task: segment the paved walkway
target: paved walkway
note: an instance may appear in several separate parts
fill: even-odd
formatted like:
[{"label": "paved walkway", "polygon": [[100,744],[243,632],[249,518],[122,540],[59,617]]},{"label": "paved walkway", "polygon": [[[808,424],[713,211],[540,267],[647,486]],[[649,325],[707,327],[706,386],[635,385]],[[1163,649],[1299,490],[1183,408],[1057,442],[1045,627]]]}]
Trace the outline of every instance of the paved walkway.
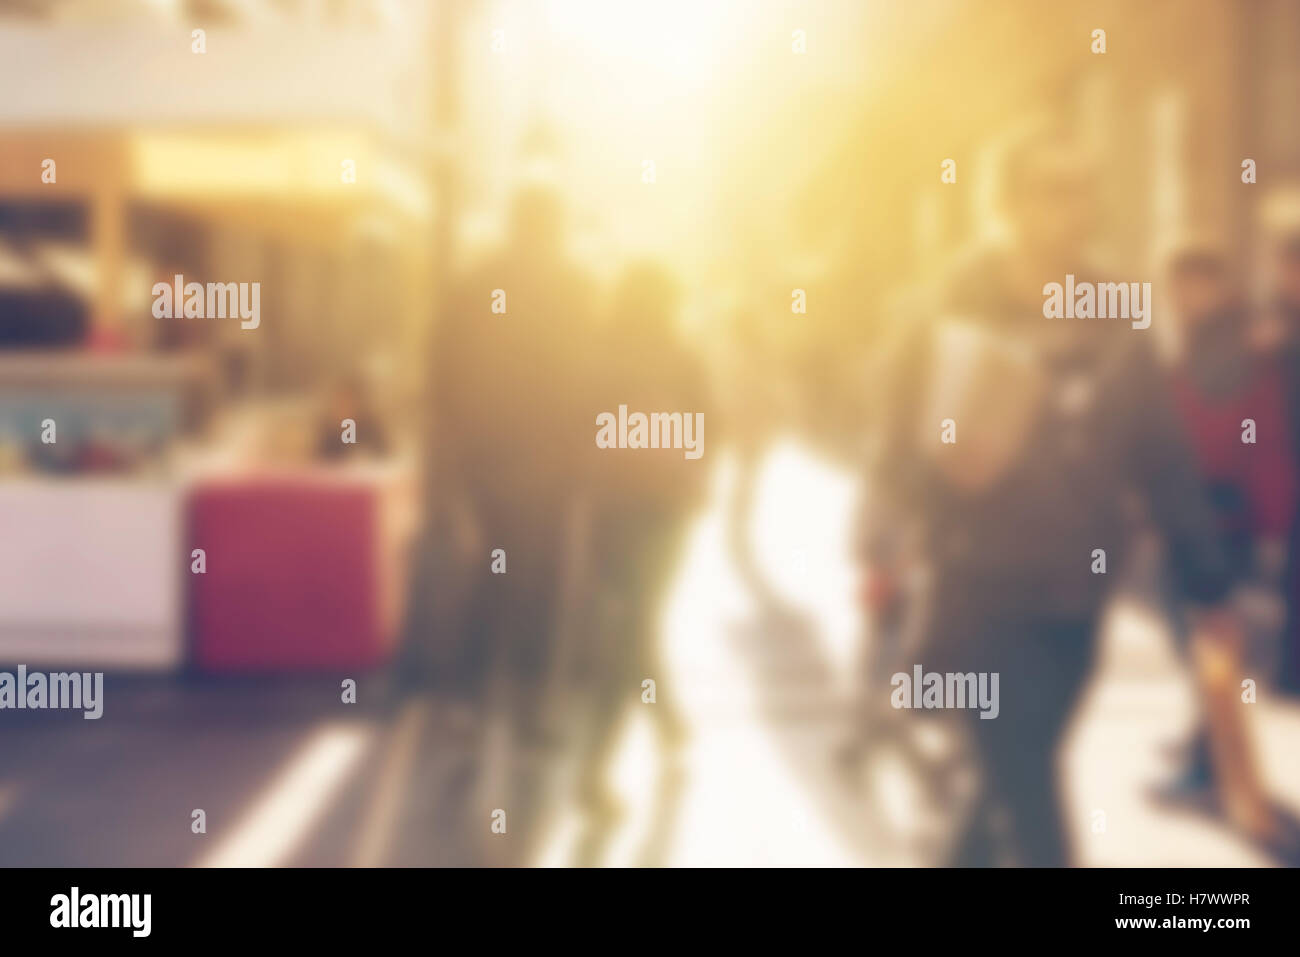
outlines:
[{"label": "paved walkway", "polygon": [[[202,681],[109,677],[104,719],[88,723],[77,714],[7,712],[0,728],[0,865],[142,865],[223,864],[404,865],[569,862],[581,820],[572,803],[570,756],[542,746],[513,750],[498,723],[478,730],[462,714],[429,697],[393,703],[386,696],[387,675],[361,676],[358,706],[340,704],[337,677],[265,681]],[[678,704],[690,726],[680,798],[664,857],[675,865],[856,865],[890,861],[872,848],[863,805],[847,788],[835,752],[852,722],[846,678],[853,666],[854,616],[847,554],[854,483],[790,446],[773,454],[761,484],[757,512],[771,517],[754,528],[759,559],[787,602],[807,614],[803,623],[762,621],[727,557],[719,507],[702,516],[664,617],[665,674],[655,676],[659,701]],[[1092,865],[1256,865],[1265,860],[1212,819],[1154,808],[1145,792],[1167,769],[1162,749],[1188,729],[1193,704],[1186,681],[1157,623],[1130,610],[1113,616],[1097,676],[1068,744],[1066,779],[1072,823],[1083,862]],[[627,810],[606,862],[632,864],[652,819],[659,761],[647,721],[652,705],[636,704],[611,775]],[[1274,702],[1264,690],[1255,711],[1257,744],[1273,789],[1300,812],[1300,707]],[[509,815],[506,835],[491,833],[492,813],[500,807]],[[192,833],[191,812],[205,810],[207,833]],[[912,809],[904,789],[893,797],[904,815]]]}]

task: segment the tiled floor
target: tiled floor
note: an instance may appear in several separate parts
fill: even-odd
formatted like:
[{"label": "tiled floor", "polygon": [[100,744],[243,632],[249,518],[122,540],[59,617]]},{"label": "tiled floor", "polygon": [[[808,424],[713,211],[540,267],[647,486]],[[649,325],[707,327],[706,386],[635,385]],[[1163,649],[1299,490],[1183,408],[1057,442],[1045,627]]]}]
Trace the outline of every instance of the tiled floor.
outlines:
[{"label": "tiled floor", "polygon": [[[480,730],[440,699],[392,699],[387,675],[360,676],[358,705],[341,705],[336,676],[287,680],[208,681],[108,676],[104,718],[93,722],[65,713],[5,713],[0,724],[0,865],[178,865],[208,862],[316,865],[515,863],[563,864],[570,861],[581,819],[572,802],[572,755],[554,748],[512,751],[497,722]],[[719,508],[702,515],[665,615],[665,674],[655,676],[659,701],[680,708],[691,733],[680,757],[685,775],[662,857],[670,864],[854,865],[885,862],[869,843],[869,823],[835,760],[851,721],[845,678],[852,666],[854,626],[846,555],[853,482],[789,446],[772,457],[760,489],[759,512],[780,517],[754,528],[759,559],[789,604],[807,614],[802,623],[762,621],[727,556]],[[1154,807],[1145,791],[1168,770],[1162,749],[1187,729],[1194,707],[1185,677],[1157,623],[1135,614],[1116,614],[1108,631],[1098,674],[1076,723],[1065,757],[1068,806],[1082,863],[1093,865],[1255,865],[1267,860],[1213,819]],[[633,691],[630,723],[610,773],[626,809],[606,862],[632,864],[652,819],[660,764],[646,709]],[[1275,792],[1300,811],[1300,706],[1274,701],[1265,689],[1254,713],[1258,748]],[[190,814],[199,807],[206,813],[207,833],[193,834]],[[510,815],[506,835],[491,832],[493,811]]]}]

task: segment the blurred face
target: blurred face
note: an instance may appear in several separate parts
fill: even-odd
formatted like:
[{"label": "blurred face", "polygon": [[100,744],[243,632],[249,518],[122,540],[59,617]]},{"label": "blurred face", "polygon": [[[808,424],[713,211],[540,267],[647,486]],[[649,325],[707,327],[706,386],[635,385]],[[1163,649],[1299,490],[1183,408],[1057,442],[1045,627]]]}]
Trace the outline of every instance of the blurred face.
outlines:
[{"label": "blurred face", "polygon": [[1223,308],[1227,304],[1228,292],[1226,278],[1222,269],[1211,265],[1206,264],[1175,269],[1171,275],[1169,291],[1171,303],[1180,320],[1192,326],[1200,325]]},{"label": "blurred face", "polygon": [[1096,219],[1096,198],[1091,169],[1075,148],[1067,145],[1045,144],[1032,149],[1021,165],[1018,183],[1011,184],[1011,198],[1008,211],[1023,248],[1070,264],[1077,259],[1091,237]]}]

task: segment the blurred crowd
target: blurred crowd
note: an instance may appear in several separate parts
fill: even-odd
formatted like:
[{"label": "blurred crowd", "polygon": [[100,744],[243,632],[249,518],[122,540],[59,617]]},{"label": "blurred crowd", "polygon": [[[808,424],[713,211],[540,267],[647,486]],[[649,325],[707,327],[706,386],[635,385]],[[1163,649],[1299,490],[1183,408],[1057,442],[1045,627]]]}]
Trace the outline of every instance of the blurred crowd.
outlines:
[{"label": "blurred crowd", "polygon": [[[1295,509],[1300,417],[1300,208],[1284,193],[1267,206],[1267,288],[1259,301],[1249,298],[1223,238],[1198,227],[1168,238],[1153,281],[1173,336],[1166,341],[1122,319],[1045,319],[1044,286],[1065,276],[1122,282],[1137,270],[1094,259],[1096,171],[1085,144],[1062,123],[1038,119],[1009,136],[998,163],[1002,234],[967,249],[917,289],[864,356],[860,434],[840,454],[866,449],[858,534],[863,618],[858,723],[842,753],[846,788],[859,787],[879,744],[904,735],[911,713],[890,713],[890,675],[919,665],[942,672],[1000,673],[1002,699],[997,720],[951,721],[979,783],[951,812],[960,818],[942,863],[1060,865],[1072,862],[1057,769],[1063,737],[1093,670],[1103,612],[1118,591],[1136,592],[1160,610],[1198,687],[1202,721],[1182,751],[1182,770],[1150,799],[1210,811],[1281,860],[1295,860],[1298,835],[1290,814],[1264,791],[1252,759],[1247,684],[1294,696],[1300,689],[1300,626],[1296,620]],[[468,716],[504,706],[515,734],[534,744],[579,747],[581,808],[590,828],[577,859],[591,864],[615,818],[601,783],[622,718],[642,702],[642,679],[656,675],[662,604],[690,521],[705,500],[710,465],[725,454],[741,464],[726,507],[732,560],[759,606],[796,642],[800,631],[753,560],[746,472],[773,436],[790,427],[817,431],[802,415],[854,415],[820,405],[818,377],[787,361],[747,367],[769,402],[728,418],[727,378],[679,334],[679,284],[663,265],[636,263],[604,295],[566,253],[563,205],[551,191],[530,187],[514,199],[509,245],[462,275],[446,298],[434,352],[428,525],[414,587],[408,673],[460,702]],[[671,450],[597,449],[596,415],[618,407],[707,412],[711,454],[696,463]],[[669,778],[682,725],[668,696],[651,709]],[[757,323],[741,317],[727,346],[735,363],[753,356]],[[488,310],[496,289],[509,293],[504,315]],[[951,787],[938,769],[926,769],[934,789]],[[939,438],[949,420],[959,430],[948,444]]]},{"label": "blurred crowd", "polygon": [[[1231,99],[1260,78],[1241,65],[1290,62],[1266,27],[1277,12],[1277,37],[1300,35],[1283,3],[1249,13],[1197,0],[1212,23],[1241,28],[1232,46],[1171,3],[1114,13],[1105,25],[1151,61],[1092,50],[1093,5],[927,3],[915,22],[889,4],[830,3],[787,25],[782,4],[748,20],[725,4],[679,5],[650,24],[601,4],[437,4],[436,14],[367,7],[355,37],[348,21],[326,27],[349,57],[340,87],[368,78],[381,50],[411,69],[392,68],[392,89],[413,94],[393,130],[343,114],[339,141],[299,119],[304,102],[286,96],[283,141],[251,137],[227,117],[261,107],[259,80],[191,93],[218,134],[156,130],[158,116],[142,108],[91,154],[76,136],[54,149],[45,134],[16,126],[14,149],[59,153],[63,180],[37,185],[25,152],[0,203],[0,477],[165,474],[178,463],[256,477],[237,493],[269,543],[330,522],[344,498],[274,524],[318,477],[359,474],[367,464],[414,476],[407,559],[372,575],[406,596],[390,668],[397,702],[433,701],[471,759],[439,816],[462,820],[465,847],[439,850],[463,863],[533,863],[557,804],[578,811],[568,861],[607,862],[624,819],[609,775],[632,717],[648,718],[656,748],[653,823],[636,860],[667,864],[691,724],[667,663],[665,605],[686,561],[693,530],[716,517],[727,565],[748,601],[754,635],[806,663],[819,697],[849,686],[847,717],[803,750],[831,755],[829,774],[807,787],[831,791],[881,846],[903,842],[878,799],[883,777],[903,771],[944,818],[943,836],[884,859],[937,864],[1062,866],[1079,862],[1063,794],[1062,749],[1095,670],[1108,612],[1118,599],[1148,607],[1196,691],[1197,722],[1185,739],[1169,741],[1178,770],[1143,799],[1208,817],[1282,864],[1300,862],[1295,815],[1259,774],[1254,702],[1300,696],[1300,186],[1239,178],[1224,132],[1251,105]],[[788,440],[851,481],[859,499],[851,530],[856,646],[846,679],[815,640],[817,608],[797,607],[756,541],[756,527],[799,514],[804,501],[760,502],[764,470],[773,447]],[[150,314],[145,293],[157,280],[259,281],[266,292],[258,327]],[[914,671],[999,676],[996,718],[973,709],[900,710],[893,678]],[[599,418],[621,410],[703,416],[702,449],[602,447]],[[1049,318],[1049,285],[1148,284],[1147,326],[1125,318]],[[275,581],[290,623],[268,615],[267,636],[318,626],[354,567],[319,576],[310,560]],[[251,639],[218,613],[251,573],[209,606],[218,609],[206,638],[184,637],[186,624],[166,622],[177,644],[240,645],[223,659],[254,666],[269,640]],[[277,668],[349,670],[375,664],[382,636],[342,664],[316,658],[310,635],[274,658]],[[511,808],[511,842],[492,842],[474,780],[499,773],[492,804]],[[331,539],[369,574],[370,485],[357,497],[355,537]],[[248,28],[229,6],[232,57],[243,42],[249,70],[272,61],[247,38],[277,35]],[[605,63],[629,88],[592,82],[587,63]],[[373,612],[370,581],[338,600]],[[1279,157],[1294,146],[1283,123],[1265,145]],[[263,468],[292,472],[286,485],[261,486]],[[991,49],[1014,48],[1003,72],[988,68]],[[59,418],[60,441],[44,442],[38,422]],[[374,103],[407,103],[376,81]],[[411,80],[432,58],[436,83]]]}]

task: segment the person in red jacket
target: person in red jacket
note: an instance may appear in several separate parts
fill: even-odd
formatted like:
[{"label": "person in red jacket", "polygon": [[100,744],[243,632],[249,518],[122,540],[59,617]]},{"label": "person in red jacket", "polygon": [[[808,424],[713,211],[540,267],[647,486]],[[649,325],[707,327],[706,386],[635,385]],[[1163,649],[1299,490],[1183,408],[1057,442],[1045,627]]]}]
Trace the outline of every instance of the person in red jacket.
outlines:
[{"label": "person in red jacket", "polygon": [[[1257,338],[1279,367],[1287,388],[1293,451],[1300,455],[1300,189],[1293,185],[1278,188],[1261,203],[1260,217],[1266,242],[1267,293]],[[1285,694],[1300,695],[1300,535],[1300,521],[1292,524],[1287,557],[1288,565],[1285,573],[1288,621],[1284,632],[1277,677],[1277,690]]]},{"label": "person in red jacket", "polygon": [[1208,244],[1187,246],[1171,260],[1169,289],[1173,306],[1180,319],[1182,341],[1173,376],[1174,401],[1189,428],[1199,464],[1203,470],[1227,546],[1243,571],[1251,570],[1262,544],[1275,551],[1286,538],[1295,507],[1296,475],[1286,401],[1285,384],[1278,368],[1249,344],[1249,314],[1232,296],[1227,263],[1219,250]]},{"label": "person in red jacket", "polygon": [[[1276,595],[1285,560],[1286,542],[1294,515],[1297,479],[1285,384],[1279,369],[1251,345],[1251,316],[1234,295],[1226,253],[1209,238],[1189,236],[1171,250],[1167,265],[1168,300],[1177,319],[1180,342],[1169,380],[1175,406],[1185,424],[1204,483],[1238,595]],[[1172,786],[1162,789],[1165,797],[1186,798],[1208,795],[1212,780],[1207,734],[1203,726],[1194,736],[1183,775]],[[1175,611],[1173,624],[1181,647],[1185,645],[1186,629]]]}]

